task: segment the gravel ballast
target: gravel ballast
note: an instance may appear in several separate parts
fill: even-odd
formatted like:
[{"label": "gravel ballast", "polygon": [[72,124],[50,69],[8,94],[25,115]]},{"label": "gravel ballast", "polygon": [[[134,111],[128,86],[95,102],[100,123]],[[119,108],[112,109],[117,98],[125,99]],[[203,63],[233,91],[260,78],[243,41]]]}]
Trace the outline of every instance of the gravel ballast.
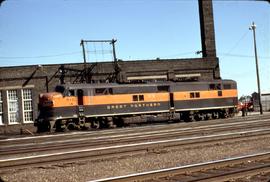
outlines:
[{"label": "gravel ballast", "polygon": [[263,137],[243,142],[227,143],[219,143],[212,145],[193,148],[179,148],[172,150],[159,150],[150,152],[145,155],[133,156],[125,157],[120,159],[116,158],[107,160],[100,160],[94,161],[88,160],[71,163],[61,163],[54,165],[48,165],[40,167],[25,168],[18,170],[11,170],[1,174],[1,179],[4,181],[14,181],[27,182],[31,181],[35,182],[42,181],[86,181],[103,178],[124,175],[141,172],[185,165],[227,158],[270,151],[270,136],[268,137]]}]

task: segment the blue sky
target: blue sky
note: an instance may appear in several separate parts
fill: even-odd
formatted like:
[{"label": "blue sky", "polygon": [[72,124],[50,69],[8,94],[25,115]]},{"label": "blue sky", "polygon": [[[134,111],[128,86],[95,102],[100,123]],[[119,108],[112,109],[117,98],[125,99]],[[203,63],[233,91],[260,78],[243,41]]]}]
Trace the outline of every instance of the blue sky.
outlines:
[{"label": "blue sky", "polygon": [[[130,60],[164,58],[192,58],[201,57],[194,52],[201,50],[198,8],[198,0],[76,0],[5,0],[0,8],[0,66],[27,65],[83,62],[80,44],[81,39],[95,40],[100,39],[117,39],[116,48],[118,58],[124,60]],[[239,96],[249,94],[257,90],[254,54],[252,31],[248,30],[253,20],[257,26],[256,30],[262,92],[270,92],[270,4],[266,2],[250,1],[237,1],[213,0],[217,54],[219,58],[222,78],[233,79],[238,82]],[[110,54],[101,55],[93,54],[95,50],[106,50],[110,47],[105,44],[87,44],[87,50],[92,52],[88,56],[88,62],[94,62],[103,59],[108,61],[112,58]]]}]

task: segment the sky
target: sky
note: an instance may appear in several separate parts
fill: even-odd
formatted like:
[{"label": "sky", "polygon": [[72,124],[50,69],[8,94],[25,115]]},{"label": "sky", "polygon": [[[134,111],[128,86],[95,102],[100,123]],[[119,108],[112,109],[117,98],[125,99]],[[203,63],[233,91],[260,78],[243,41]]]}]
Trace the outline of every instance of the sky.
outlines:
[{"label": "sky", "polygon": [[[11,66],[68,63],[83,63],[82,49],[80,45],[80,40],[106,40],[117,39],[116,46],[116,54],[118,59],[127,60],[140,60],[161,58],[165,59],[176,58],[198,58],[202,56],[195,53],[201,50],[201,45],[198,4],[198,0],[78,0],[5,0],[0,7],[0,67]],[[235,79],[238,84],[239,96],[249,95],[257,90],[256,72],[252,31],[248,29],[254,20],[256,27],[256,32],[259,67],[262,93],[270,93],[270,3],[261,1],[243,0],[213,0],[215,33],[217,54],[219,60],[222,79]],[[87,62],[112,61],[111,46],[106,43],[87,43]]]}]

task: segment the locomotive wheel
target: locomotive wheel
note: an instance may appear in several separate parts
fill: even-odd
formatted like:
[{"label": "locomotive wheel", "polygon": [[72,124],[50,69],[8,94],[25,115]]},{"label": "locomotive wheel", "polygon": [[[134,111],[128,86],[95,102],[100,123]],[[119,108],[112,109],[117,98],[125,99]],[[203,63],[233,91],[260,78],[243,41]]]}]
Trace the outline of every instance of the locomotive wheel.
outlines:
[{"label": "locomotive wheel", "polygon": [[82,127],[83,130],[88,130],[91,126],[91,124],[89,123],[84,123],[84,125]]},{"label": "locomotive wheel", "polygon": [[50,122],[42,122],[44,123],[39,123],[37,127],[37,133],[46,132],[50,132],[51,127]]},{"label": "locomotive wheel", "polygon": [[194,119],[194,115],[189,113],[190,112],[185,112],[183,113],[182,114],[183,120],[186,122],[192,122]]},{"label": "locomotive wheel", "polygon": [[100,124],[99,128],[108,128],[108,123],[104,120],[100,120],[99,123]]},{"label": "locomotive wheel", "polygon": [[199,113],[197,113],[194,115],[194,119],[197,121],[201,121],[203,119],[203,115]]},{"label": "locomotive wheel", "polygon": [[235,113],[230,113],[229,117],[231,117],[231,118],[235,116]]},{"label": "locomotive wheel", "polygon": [[213,120],[214,119],[218,119],[219,117],[219,112],[213,112],[212,115]]},{"label": "locomotive wheel", "polygon": [[63,123],[59,120],[60,121],[56,121],[55,126],[56,129],[54,130],[57,132],[64,132],[66,129],[66,125],[62,124]]},{"label": "locomotive wheel", "polygon": [[220,118],[227,118],[228,116],[228,115],[227,111],[221,111],[219,115],[220,115]]},{"label": "locomotive wheel", "polygon": [[125,123],[124,122],[123,118],[122,118],[117,117],[113,118],[113,122],[115,126],[116,124],[116,127],[123,127]]},{"label": "locomotive wheel", "polygon": [[69,130],[74,130],[78,128],[77,126],[76,128],[76,124],[72,122],[70,123],[68,123],[67,128]]},{"label": "locomotive wheel", "polygon": [[100,121],[96,120],[92,121],[91,122],[91,128],[98,129],[100,128]]},{"label": "locomotive wheel", "polygon": [[228,113],[229,117],[234,117],[235,115],[235,114],[234,110],[229,110],[229,115]]},{"label": "locomotive wheel", "polygon": [[117,126],[112,122],[114,121],[110,121],[107,123],[109,129],[110,128],[116,128]]},{"label": "locomotive wheel", "polygon": [[204,115],[204,120],[211,120],[212,118],[212,114],[208,113],[207,113],[205,114]]},{"label": "locomotive wheel", "polygon": [[40,133],[45,132],[44,129],[41,124],[38,124],[37,127],[37,133]]}]

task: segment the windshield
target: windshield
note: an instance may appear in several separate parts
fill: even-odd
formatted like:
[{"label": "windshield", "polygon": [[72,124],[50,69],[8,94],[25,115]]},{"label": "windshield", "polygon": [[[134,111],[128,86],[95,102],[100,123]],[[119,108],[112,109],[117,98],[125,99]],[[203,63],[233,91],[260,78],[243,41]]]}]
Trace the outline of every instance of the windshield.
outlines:
[{"label": "windshield", "polygon": [[65,90],[65,87],[60,85],[58,85],[57,87],[56,85],[55,91],[58,92],[62,93],[63,94]]}]

